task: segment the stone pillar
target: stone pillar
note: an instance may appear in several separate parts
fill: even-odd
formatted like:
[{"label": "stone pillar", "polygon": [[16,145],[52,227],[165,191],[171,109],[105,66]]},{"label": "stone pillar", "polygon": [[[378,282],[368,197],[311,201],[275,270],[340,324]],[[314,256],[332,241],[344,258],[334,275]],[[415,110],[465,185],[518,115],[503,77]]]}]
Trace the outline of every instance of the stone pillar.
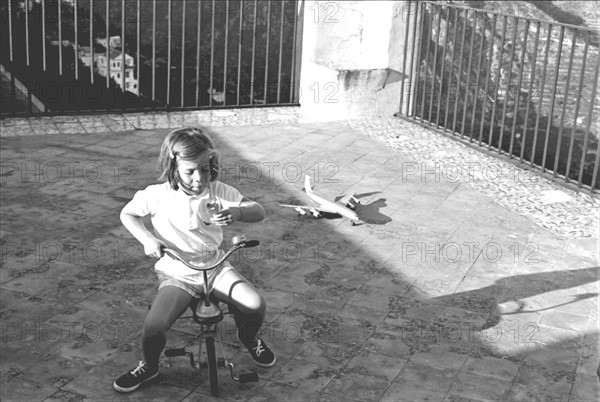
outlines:
[{"label": "stone pillar", "polygon": [[390,116],[399,111],[400,89],[402,80],[408,78],[408,69],[402,74],[403,55],[408,6],[408,2],[402,1],[306,1],[304,5],[300,92],[300,102],[303,112],[312,118],[327,120],[366,116]]}]

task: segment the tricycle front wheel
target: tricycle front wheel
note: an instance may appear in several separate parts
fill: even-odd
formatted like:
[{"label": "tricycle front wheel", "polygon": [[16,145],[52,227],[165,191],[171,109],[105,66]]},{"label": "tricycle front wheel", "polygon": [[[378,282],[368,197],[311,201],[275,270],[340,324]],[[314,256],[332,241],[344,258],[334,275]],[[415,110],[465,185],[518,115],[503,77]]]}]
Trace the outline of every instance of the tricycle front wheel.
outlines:
[{"label": "tricycle front wheel", "polygon": [[210,392],[212,396],[219,396],[219,383],[217,362],[214,341],[213,337],[206,338],[207,356],[207,360],[209,372]]}]

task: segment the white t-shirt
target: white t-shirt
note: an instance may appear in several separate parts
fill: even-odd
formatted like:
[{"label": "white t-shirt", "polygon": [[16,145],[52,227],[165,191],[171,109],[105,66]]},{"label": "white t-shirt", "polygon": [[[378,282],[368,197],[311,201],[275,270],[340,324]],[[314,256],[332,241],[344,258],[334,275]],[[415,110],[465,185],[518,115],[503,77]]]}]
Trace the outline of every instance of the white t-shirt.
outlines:
[{"label": "white t-shirt", "polygon": [[[191,196],[180,190],[173,190],[168,182],[160,184],[150,185],[145,189],[137,192],[125,208],[125,212],[140,216],[150,215],[155,236],[166,243],[168,247],[178,251],[197,254],[200,262],[209,263],[215,260],[222,253],[217,249],[223,240],[223,233],[221,227],[210,223],[211,214],[208,210],[207,203],[211,200],[208,188],[201,194],[197,196]],[[199,284],[203,282],[202,273],[191,269],[179,262],[165,255],[155,264],[155,270],[192,284]],[[213,181],[210,185],[214,198],[219,201],[223,210],[232,207],[239,207],[243,197],[237,189],[218,181]],[[210,271],[212,277],[216,272]]]}]

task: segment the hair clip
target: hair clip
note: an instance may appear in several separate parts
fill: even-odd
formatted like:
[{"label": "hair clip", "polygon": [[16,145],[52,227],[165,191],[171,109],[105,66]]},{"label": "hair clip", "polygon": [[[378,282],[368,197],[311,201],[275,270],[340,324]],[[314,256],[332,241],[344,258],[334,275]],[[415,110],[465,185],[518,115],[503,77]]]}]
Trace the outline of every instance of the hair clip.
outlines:
[{"label": "hair clip", "polygon": [[169,154],[170,159],[175,159],[175,157],[172,151],[170,151]]}]

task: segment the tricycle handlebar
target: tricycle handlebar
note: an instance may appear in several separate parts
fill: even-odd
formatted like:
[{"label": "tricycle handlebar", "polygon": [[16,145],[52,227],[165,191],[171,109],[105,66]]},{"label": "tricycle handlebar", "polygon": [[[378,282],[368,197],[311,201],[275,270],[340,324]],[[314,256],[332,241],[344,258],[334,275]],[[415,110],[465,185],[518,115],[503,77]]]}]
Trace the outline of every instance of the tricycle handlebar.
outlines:
[{"label": "tricycle handlebar", "polygon": [[163,252],[173,258],[181,262],[188,267],[197,271],[209,271],[216,268],[229,258],[232,253],[241,248],[246,248],[255,247],[261,243],[257,240],[246,240],[244,235],[239,237],[234,237],[232,247],[228,250],[214,263],[209,266],[202,266],[202,267],[192,264],[186,259],[180,255],[177,251],[168,248],[164,248]]}]

